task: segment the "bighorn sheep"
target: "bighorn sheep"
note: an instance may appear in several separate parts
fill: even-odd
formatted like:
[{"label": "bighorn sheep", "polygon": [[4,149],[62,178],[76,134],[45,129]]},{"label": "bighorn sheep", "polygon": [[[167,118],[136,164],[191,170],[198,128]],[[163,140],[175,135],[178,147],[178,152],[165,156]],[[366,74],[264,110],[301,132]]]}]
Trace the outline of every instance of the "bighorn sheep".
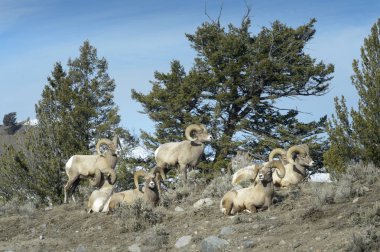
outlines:
[{"label": "bighorn sheep", "polygon": [[[90,178],[90,184],[94,186],[99,186],[101,179],[102,174],[104,174],[111,177],[111,184],[114,184],[116,179],[116,174],[114,169],[116,165],[117,161],[116,149],[118,144],[120,145],[119,139],[116,135],[112,141],[105,139],[100,139],[96,145],[96,149],[98,154],[92,155],[75,155],[70,158],[67,162],[65,166],[65,170],[68,177],[68,180],[64,188],[64,203],[67,203],[67,195],[69,191],[74,192],[81,178]],[[100,146],[105,143],[108,147],[108,150],[103,155],[100,151]],[[75,201],[74,196],[73,197],[73,201]]]},{"label": "bighorn sheep", "polygon": [[309,151],[309,147],[304,144],[302,145],[294,146],[288,149],[287,154],[287,161],[289,162],[285,167],[285,175],[282,179],[275,172],[273,175],[273,181],[276,186],[287,187],[291,185],[295,185],[299,183],[306,178],[306,168],[312,166],[313,166],[314,162],[310,156]]},{"label": "bighorn sheep", "polygon": [[[280,159],[285,168],[285,178],[280,178],[277,173],[278,172],[273,173],[273,181],[275,186],[280,187],[285,187],[297,184],[301,181],[306,177],[306,167],[310,166],[314,163],[309,154],[309,149],[306,144],[292,146],[286,153],[283,149],[277,148],[272,151],[269,156],[269,161],[272,161],[275,156],[279,154],[281,155]],[[234,185],[240,184],[242,182],[248,180],[254,181],[253,176],[253,170],[256,165],[251,165],[253,166],[248,166],[239,170],[233,174],[232,183]],[[297,157],[294,162],[293,156]],[[286,155],[284,159],[284,151]]]},{"label": "bighorn sheep", "polygon": [[[247,181],[249,180],[254,183],[253,177],[253,173],[256,166],[262,166],[266,164],[266,162],[265,162],[261,164],[256,164],[248,166],[245,167],[238,170],[233,174],[232,183],[233,185],[237,185],[243,182],[243,181]],[[280,155],[280,161],[281,159],[283,165],[289,164],[288,163],[286,159],[286,152],[284,149],[280,148],[275,148],[270,152],[269,157],[269,161],[272,161],[275,156]],[[256,180],[258,179],[256,176]]]},{"label": "bighorn sheep", "polygon": [[96,190],[93,191],[90,196],[87,205],[88,213],[95,212],[104,212],[104,207],[106,203],[111,196],[113,192],[113,186],[111,183],[111,176],[110,176],[103,179],[103,184],[100,189]]},{"label": "bighorn sheep", "polygon": [[253,180],[258,176],[258,182],[252,185],[247,188],[243,188],[238,190],[232,190],[226,193],[222,199],[220,203],[220,208],[224,215],[233,215],[238,212],[245,210],[249,212],[257,212],[257,209],[265,210],[271,205],[274,192],[274,189],[272,177],[272,168],[276,168],[281,178],[285,175],[285,169],[282,163],[277,160],[273,160],[261,166],[259,165],[255,166],[253,173]]},{"label": "bighorn sheep", "polygon": [[[153,174],[142,171],[137,171],[134,175],[134,179],[135,189],[132,189],[112,194],[112,195],[108,200],[104,207],[103,212],[107,212],[119,207],[121,203],[125,203],[125,204],[129,205],[133,204],[136,200],[141,198],[146,202],[151,204],[156,207],[159,202],[159,184],[162,176],[158,173]],[[144,176],[145,180],[143,188],[140,190],[138,182],[139,177],[141,177]]]},{"label": "bighorn sheep", "polygon": [[187,180],[187,167],[190,166],[195,167],[199,162],[202,154],[203,154],[205,146],[205,142],[208,142],[212,140],[212,136],[208,133],[206,127],[203,125],[192,124],[187,127],[185,131],[186,140],[179,142],[171,142],[160,145],[156,150],[155,153],[156,166],[155,171],[159,171],[163,179],[166,179],[166,170],[170,169],[170,166],[178,165],[180,170],[183,174],[184,180]]}]

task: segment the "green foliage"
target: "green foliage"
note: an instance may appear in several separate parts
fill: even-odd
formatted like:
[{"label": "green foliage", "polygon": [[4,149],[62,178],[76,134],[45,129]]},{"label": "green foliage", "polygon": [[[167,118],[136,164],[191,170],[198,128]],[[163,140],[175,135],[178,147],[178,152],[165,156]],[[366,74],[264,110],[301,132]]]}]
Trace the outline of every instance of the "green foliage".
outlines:
[{"label": "green foliage", "polygon": [[380,142],[380,19],[376,22],[371,30],[371,34],[364,40],[364,45],[361,49],[361,63],[359,67],[359,60],[354,60],[353,65],[354,74],[351,78],[352,82],[359,94],[359,102],[357,110],[351,109],[350,114],[345,103],[345,99],[343,96],[340,101],[335,97],[336,118],[334,114],[329,122],[327,129],[330,139],[330,148],[324,155],[324,161],[330,171],[339,173],[345,171],[347,162],[351,160],[357,161],[361,160],[367,163],[371,162],[380,168],[380,150],[379,146]]},{"label": "green foliage", "polygon": [[120,118],[118,114],[118,107],[114,104],[113,97],[115,86],[114,80],[110,78],[107,72],[108,66],[107,61],[103,58],[98,58],[96,49],[86,40],[81,47],[79,58],[68,60],[68,68],[66,72],[60,63],[56,63],[47,84],[43,90],[41,99],[36,106],[36,112],[38,124],[28,129],[25,136],[25,143],[18,154],[10,149],[1,161],[0,170],[8,169],[12,177],[4,179],[9,184],[14,183],[12,192],[6,192],[7,197],[17,193],[16,188],[22,188],[26,195],[42,198],[45,202],[48,198],[56,203],[62,201],[63,187],[67,179],[64,169],[65,162],[74,154],[91,154],[98,139],[103,137],[110,138],[116,134],[128,143],[133,139],[129,132],[119,127]]},{"label": "green foliage", "polygon": [[152,89],[147,95],[132,89],[132,98],[140,102],[149,118],[156,122],[156,129],[154,137],[143,131],[141,136],[147,146],[153,148],[164,142],[183,140],[184,130],[190,123],[204,123],[215,137],[208,154],[214,156],[212,165],[201,164],[205,169],[226,168],[230,157],[235,154],[238,147],[243,147],[256,154],[258,158],[267,158],[268,151],[275,147],[287,147],[292,144],[307,142],[315,143],[320,150],[321,145],[318,134],[324,131],[325,117],[318,122],[300,123],[297,119],[298,111],[277,107],[278,99],[299,96],[316,96],[326,94],[333,69],[332,65],[319,62],[304,52],[304,47],[314,34],[314,19],[306,24],[294,29],[276,21],[268,28],[264,27],[257,35],[250,34],[249,29],[251,24],[249,18],[245,18],[239,28],[230,24],[227,28],[221,27],[220,22],[204,23],[194,33],[186,35],[197,54],[192,68],[187,74],[178,60],[172,61],[170,73],[155,73],[155,81],[152,81]]}]

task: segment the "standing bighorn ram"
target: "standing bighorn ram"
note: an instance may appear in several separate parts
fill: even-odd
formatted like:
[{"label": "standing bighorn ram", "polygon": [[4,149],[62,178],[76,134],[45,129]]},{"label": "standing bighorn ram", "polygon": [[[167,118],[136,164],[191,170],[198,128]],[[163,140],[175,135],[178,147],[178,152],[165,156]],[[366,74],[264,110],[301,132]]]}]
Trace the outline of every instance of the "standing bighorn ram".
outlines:
[{"label": "standing bighorn ram", "polygon": [[179,142],[171,142],[163,144],[158,147],[155,152],[155,158],[157,166],[156,165],[155,171],[159,171],[163,179],[166,179],[166,171],[172,168],[170,167],[178,164],[180,172],[182,172],[184,180],[187,180],[187,167],[195,167],[199,162],[202,155],[204,151],[205,146],[205,142],[208,142],[212,140],[212,136],[208,133],[206,128],[204,125],[192,124],[187,127],[185,131],[186,140]]},{"label": "standing bighorn ram", "polygon": [[[109,139],[100,139],[96,145],[96,149],[98,154],[92,155],[75,155],[70,158],[67,162],[65,166],[65,170],[68,177],[68,180],[64,188],[64,203],[67,203],[67,196],[69,192],[73,193],[78,185],[81,178],[90,178],[90,184],[94,186],[99,186],[101,179],[102,174],[104,174],[111,177],[111,184],[114,184],[116,179],[115,167],[117,162],[117,158],[116,151],[118,145],[120,145],[119,139],[116,135],[111,142]],[[101,144],[106,144],[108,146],[108,150],[103,154],[101,153],[100,148]],[[72,196],[74,201],[75,201],[74,196]]]}]

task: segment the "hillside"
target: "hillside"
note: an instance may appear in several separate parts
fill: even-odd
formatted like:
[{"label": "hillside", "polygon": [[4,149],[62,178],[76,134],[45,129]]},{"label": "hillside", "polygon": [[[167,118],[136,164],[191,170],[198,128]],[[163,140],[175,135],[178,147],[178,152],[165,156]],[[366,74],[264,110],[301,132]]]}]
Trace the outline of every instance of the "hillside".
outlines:
[{"label": "hillside", "polygon": [[2,150],[4,145],[11,145],[15,147],[17,149],[18,145],[19,147],[18,141],[22,141],[23,137],[23,133],[24,133],[27,127],[21,123],[16,127],[15,133],[11,134],[7,131],[7,127],[3,125],[0,125],[0,155],[1,155],[3,151]]},{"label": "hillside", "polygon": [[[167,192],[160,207],[153,209],[137,203],[129,208],[124,207],[111,214],[87,214],[85,208],[86,202],[72,203],[36,209],[32,204],[19,205],[15,203],[9,203],[0,207],[0,251],[212,251],[216,251],[211,248],[212,244],[217,243],[226,251],[380,251],[380,197],[378,193],[380,188],[379,169],[369,166],[356,165],[339,182],[329,183],[306,182],[294,188],[275,191],[276,200],[269,210],[254,214],[242,213],[232,217],[223,216],[219,209],[220,198],[229,186],[230,177],[226,176],[219,177],[207,185],[200,180],[185,186],[178,186],[176,190]],[[193,204],[200,199],[210,197],[213,204],[194,209]],[[175,246],[179,239],[186,245],[177,250]]]}]

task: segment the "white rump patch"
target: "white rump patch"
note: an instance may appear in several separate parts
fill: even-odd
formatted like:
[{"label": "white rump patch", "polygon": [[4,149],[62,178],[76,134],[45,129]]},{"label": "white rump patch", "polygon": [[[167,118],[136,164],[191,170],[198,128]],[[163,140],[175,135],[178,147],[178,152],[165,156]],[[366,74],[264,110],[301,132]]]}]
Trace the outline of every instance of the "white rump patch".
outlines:
[{"label": "white rump patch", "polygon": [[74,156],[73,156],[67,161],[66,166],[66,168],[71,168],[73,161]]},{"label": "white rump patch", "polygon": [[155,151],[154,153],[155,157],[156,158],[157,158],[157,154],[161,146],[159,146]]},{"label": "white rump patch", "polygon": [[99,198],[95,200],[93,204],[92,209],[95,212],[100,212],[102,209],[104,204],[104,200],[103,199],[99,199]]}]

